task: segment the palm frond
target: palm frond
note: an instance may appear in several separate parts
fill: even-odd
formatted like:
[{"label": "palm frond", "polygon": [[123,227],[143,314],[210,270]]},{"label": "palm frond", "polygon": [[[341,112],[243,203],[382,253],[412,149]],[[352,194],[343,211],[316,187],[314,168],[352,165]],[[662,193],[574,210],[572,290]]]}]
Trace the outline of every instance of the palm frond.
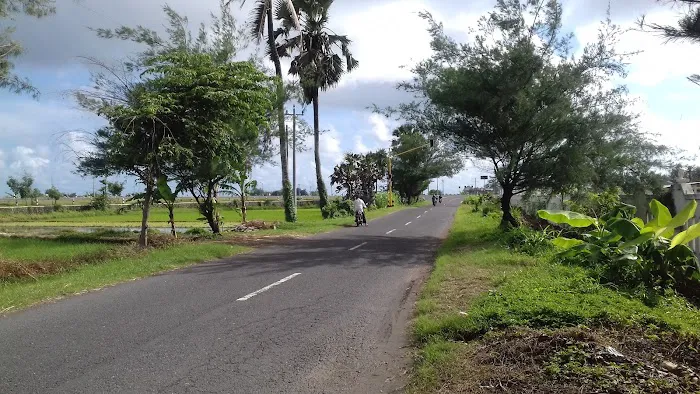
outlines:
[{"label": "palm frond", "polygon": [[252,37],[255,37],[258,41],[264,36],[265,32],[267,12],[270,5],[269,0],[259,0],[256,5],[251,14],[249,22],[250,28],[250,33]]}]

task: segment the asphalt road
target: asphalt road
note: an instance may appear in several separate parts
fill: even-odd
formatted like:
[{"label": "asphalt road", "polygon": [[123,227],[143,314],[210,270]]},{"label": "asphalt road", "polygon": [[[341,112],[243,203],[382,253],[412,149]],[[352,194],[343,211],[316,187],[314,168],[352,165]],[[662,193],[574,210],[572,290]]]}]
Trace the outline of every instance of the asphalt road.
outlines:
[{"label": "asphalt road", "polygon": [[406,326],[420,282],[428,273],[441,237],[448,231],[460,198],[446,197],[442,205],[403,210],[370,222],[368,227],[349,228],[256,251],[225,260],[203,264],[131,282],[36,307],[0,318],[0,393],[183,393],[187,392],[246,393],[373,393],[398,391],[403,386],[409,357],[405,354]]}]

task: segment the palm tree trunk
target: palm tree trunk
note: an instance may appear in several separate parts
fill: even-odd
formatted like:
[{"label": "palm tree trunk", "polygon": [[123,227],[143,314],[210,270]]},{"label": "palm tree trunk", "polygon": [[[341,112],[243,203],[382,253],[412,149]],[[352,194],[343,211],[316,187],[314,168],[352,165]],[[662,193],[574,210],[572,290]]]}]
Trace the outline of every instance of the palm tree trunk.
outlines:
[{"label": "palm tree trunk", "polygon": [[288,222],[296,222],[297,218],[292,195],[291,184],[289,179],[288,158],[287,152],[288,140],[285,128],[284,101],[284,90],[282,69],[280,60],[275,43],[274,35],[272,7],[268,7],[267,12],[267,32],[268,44],[274,65],[277,78],[276,89],[277,102],[276,100],[280,143],[280,152],[282,175],[282,190],[285,214],[285,220]]},{"label": "palm tree trunk", "polygon": [[328,198],[325,183],[321,171],[320,148],[320,137],[319,114],[319,99],[318,88],[314,94],[313,103],[314,125],[314,155],[316,171],[317,184],[317,188],[319,196],[319,203],[323,217],[326,218],[326,214],[323,209],[328,203]]}]

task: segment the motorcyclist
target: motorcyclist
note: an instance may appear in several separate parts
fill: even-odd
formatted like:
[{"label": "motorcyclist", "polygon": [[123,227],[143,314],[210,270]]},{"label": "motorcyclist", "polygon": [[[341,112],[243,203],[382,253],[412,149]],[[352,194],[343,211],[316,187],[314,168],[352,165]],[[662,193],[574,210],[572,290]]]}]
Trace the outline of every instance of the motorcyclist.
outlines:
[{"label": "motorcyclist", "polygon": [[436,205],[437,199],[436,195],[432,195],[432,202],[434,206]]},{"label": "motorcyclist", "polygon": [[439,203],[442,203],[442,195],[439,195],[438,200],[439,198]]},{"label": "motorcyclist", "polygon": [[354,202],[354,207],[356,218],[358,214],[361,215],[362,221],[362,223],[366,226],[367,226],[367,222],[365,213],[364,211],[367,206],[366,205],[364,201],[359,197],[357,197],[357,198]]}]

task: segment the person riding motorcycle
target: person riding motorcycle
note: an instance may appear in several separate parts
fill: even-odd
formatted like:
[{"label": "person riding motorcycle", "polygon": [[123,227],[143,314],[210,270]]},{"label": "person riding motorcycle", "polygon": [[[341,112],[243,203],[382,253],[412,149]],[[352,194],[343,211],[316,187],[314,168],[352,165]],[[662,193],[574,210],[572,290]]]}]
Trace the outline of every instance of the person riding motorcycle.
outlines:
[{"label": "person riding motorcycle", "polygon": [[442,203],[442,195],[440,195],[438,196],[439,202],[440,203]]},{"label": "person riding motorcycle", "polygon": [[355,213],[356,221],[359,214],[361,216],[361,220],[364,225],[367,226],[367,222],[365,212],[364,213],[365,208],[367,208],[366,204],[359,196],[354,202],[354,209]]},{"label": "person riding motorcycle", "polygon": [[434,195],[432,197],[432,202],[433,206],[435,206],[437,201],[437,197],[438,196]]}]

